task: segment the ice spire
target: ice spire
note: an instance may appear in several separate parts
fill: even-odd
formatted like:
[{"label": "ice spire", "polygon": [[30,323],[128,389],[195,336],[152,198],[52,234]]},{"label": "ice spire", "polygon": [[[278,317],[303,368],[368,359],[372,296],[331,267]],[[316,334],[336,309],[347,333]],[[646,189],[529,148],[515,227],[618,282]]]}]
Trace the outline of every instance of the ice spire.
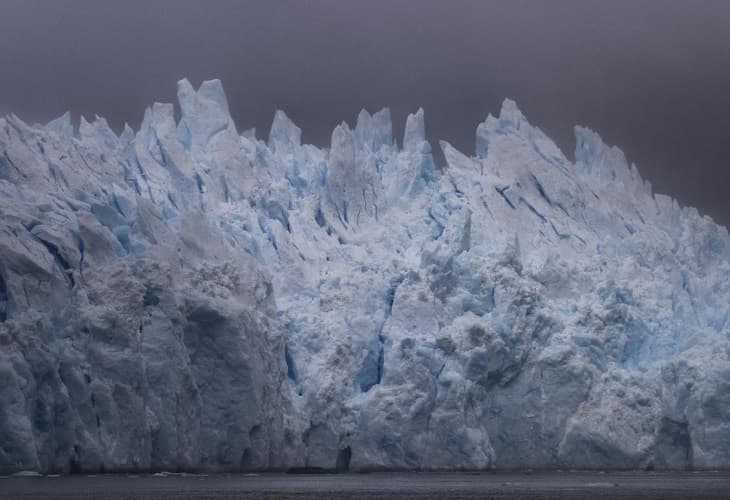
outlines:
[{"label": "ice spire", "polygon": [[178,138],[189,150],[200,151],[204,149],[211,138],[218,133],[226,130],[235,132],[235,126],[229,112],[228,103],[221,82],[217,79],[204,81],[197,92],[186,78],[178,81],[178,100],[180,105],[182,116],[178,129]]},{"label": "ice spire", "polygon": [[269,134],[268,145],[269,149],[274,153],[289,153],[293,152],[301,146],[301,129],[286,115],[284,111],[277,110],[275,114]]},{"label": "ice spire", "polygon": [[425,141],[425,136],[424,113],[423,108],[419,108],[417,112],[413,114],[409,114],[407,118],[404,135],[404,143],[403,148],[407,151],[413,151],[418,149],[421,143]]}]

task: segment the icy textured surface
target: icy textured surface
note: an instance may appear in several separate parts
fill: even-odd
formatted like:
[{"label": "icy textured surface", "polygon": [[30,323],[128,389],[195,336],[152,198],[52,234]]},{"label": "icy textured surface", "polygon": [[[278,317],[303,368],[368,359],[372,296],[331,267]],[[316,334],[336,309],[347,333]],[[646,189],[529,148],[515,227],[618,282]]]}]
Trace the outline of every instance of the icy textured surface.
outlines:
[{"label": "icy textured surface", "polygon": [[345,122],[334,129],[329,150],[301,144],[301,130],[282,112],[276,113],[267,142],[256,139],[254,130],[237,133],[220,81],[205,82],[197,91],[185,79],[179,83],[180,122],[176,124],[172,104],[155,104],[146,111],[140,130],[114,134],[103,119],[83,120],[76,136],[67,114],[45,126],[29,126],[14,116],[0,119],[0,472],[100,470],[241,470],[316,467],[328,468],[719,467],[730,467],[730,248],[726,229],[666,196],[655,194],[618,149],[609,147],[592,131],[577,127],[576,162],[572,162],[508,100],[497,118],[490,116],[477,128],[474,158],[441,143],[448,165],[436,169],[425,134],[423,110],[408,117],[401,148],[396,144],[388,110],[359,114],[354,131]]}]

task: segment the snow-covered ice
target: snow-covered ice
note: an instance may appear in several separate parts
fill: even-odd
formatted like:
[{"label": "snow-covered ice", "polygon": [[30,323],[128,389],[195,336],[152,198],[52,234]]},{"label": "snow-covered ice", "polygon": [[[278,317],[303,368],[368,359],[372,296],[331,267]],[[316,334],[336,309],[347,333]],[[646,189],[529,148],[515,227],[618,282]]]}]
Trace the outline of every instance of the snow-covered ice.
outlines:
[{"label": "snow-covered ice", "polygon": [[421,109],[408,117],[400,148],[387,110],[359,113],[354,130],[346,123],[336,126],[328,150],[301,143],[301,130],[281,111],[277,111],[266,143],[251,130],[238,134],[220,80],[205,81],[198,90],[184,79],[179,84],[180,122],[170,104],[153,104],[137,132],[127,126],[119,137],[102,118],[82,121],[76,134],[68,113],[44,126],[29,126],[15,116],[0,118],[0,472],[251,470],[308,467],[363,469],[730,467],[730,248],[727,230],[667,196],[656,194],[618,148],[606,146],[595,132],[577,126],[574,163],[508,99],[499,114],[478,125],[473,157],[441,141],[446,166],[435,166]]}]

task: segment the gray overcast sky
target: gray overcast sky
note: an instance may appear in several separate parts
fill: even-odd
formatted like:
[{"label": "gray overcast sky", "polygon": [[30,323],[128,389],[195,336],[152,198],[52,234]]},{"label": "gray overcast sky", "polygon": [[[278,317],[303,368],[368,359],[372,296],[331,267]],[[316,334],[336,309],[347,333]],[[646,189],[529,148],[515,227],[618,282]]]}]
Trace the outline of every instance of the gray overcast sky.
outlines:
[{"label": "gray overcast sky", "polygon": [[265,138],[275,109],[282,108],[302,127],[304,141],[327,146],[332,128],[343,119],[352,124],[359,110],[390,106],[399,137],[407,114],[423,105],[430,140],[447,139],[464,152],[474,154],[474,128],[489,112],[496,113],[504,96],[514,98],[530,120],[548,133],[572,156],[572,125],[583,124],[597,130],[608,143],[619,145],[658,191],[668,193],[730,225],[730,151],[730,0],[475,1],[459,0],[266,1],[254,2],[219,0],[0,0],[0,113],[14,112],[27,121],[44,121],[69,109],[77,115],[104,115],[117,130],[126,121],[137,128],[145,107],[155,101],[175,102],[176,81],[185,75],[196,85],[205,78],[222,78],[239,131],[254,125]]}]

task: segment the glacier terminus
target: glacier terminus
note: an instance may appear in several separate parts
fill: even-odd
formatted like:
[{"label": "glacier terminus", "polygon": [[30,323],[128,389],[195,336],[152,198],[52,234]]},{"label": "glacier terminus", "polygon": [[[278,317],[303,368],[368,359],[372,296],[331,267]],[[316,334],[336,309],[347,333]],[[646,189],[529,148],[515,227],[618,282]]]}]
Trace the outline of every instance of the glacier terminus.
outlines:
[{"label": "glacier terminus", "polygon": [[402,141],[395,138],[389,110],[359,113],[354,129],[344,122],[334,129],[329,149],[301,143],[301,131],[281,110],[275,114],[267,142],[235,127],[220,80],[205,81],[197,90],[186,79],[178,82],[179,120],[171,103],[148,107],[140,128],[116,134],[102,117],[73,127],[69,113],[45,125],[29,125],[12,115],[0,119],[0,472],[245,471],[315,468],[351,471],[393,469],[440,470],[540,468],[730,468],[730,243],[726,229],[666,195],[656,194],[619,149],[605,145],[595,132],[577,126],[573,162],[509,100],[477,127],[473,156],[441,142],[446,164],[436,165],[425,132],[423,109],[408,116]]}]

